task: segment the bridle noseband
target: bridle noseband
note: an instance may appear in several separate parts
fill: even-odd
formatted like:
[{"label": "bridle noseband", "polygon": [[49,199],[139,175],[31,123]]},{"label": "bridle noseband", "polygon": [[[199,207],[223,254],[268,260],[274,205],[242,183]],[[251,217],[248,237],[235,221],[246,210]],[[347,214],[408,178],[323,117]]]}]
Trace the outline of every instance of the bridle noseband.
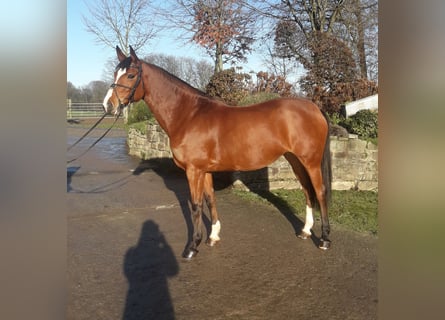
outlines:
[{"label": "bridle noseband", "polygon": [[[115,94],[118,100],[119,104],[119,108],[121,111],[124,107],[132,102],[134,102],[133,98],[134,98],[135,91],[137,88],[141,80],[141,75],[142,69],[141,65],[131,65],[127,68],[129,69],[131,68],[138,69],[137,78],[135,84],[131,87],[124,85],[116,83],[111,84],[110,86]],[[120,87],[125,88],[131,90],[129,95],[128,97],[128,101],[126,105],[123,104],[116,91],[116,87]]]}]

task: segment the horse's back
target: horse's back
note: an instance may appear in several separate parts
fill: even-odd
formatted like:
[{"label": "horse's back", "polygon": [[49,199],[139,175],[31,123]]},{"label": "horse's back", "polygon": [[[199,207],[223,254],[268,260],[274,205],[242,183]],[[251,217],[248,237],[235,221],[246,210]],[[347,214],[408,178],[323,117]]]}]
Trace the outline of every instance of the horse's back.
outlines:
[{"label": "horse's back", "polygon": [[[212,113],[212,120],[208,119],[213,126],[220,128],[221,134],[235,132],[244,134],[244,139],[250,135],[246,135],[246,131],[252,134],[255,132],[258,137],[266,140],[269,135],[275,139],[279,139],[284,144],[291,144],[296,140],[303,138],[309,139],[327,135],[328,126],[325,118],[317,105],[308,100],[300,98],[280,98],[245,107],[220,107]],[[243,136],[238,137],[243,139]]]},{"label": "horse's back", "polygon": [[318,149],[317,142],[323,132],[323,126],[320,121],[323,117],[317,106],[308,100],[298,99],[277,99],[258,104],[245,107],[227,107],[218,102],[213,106],[208,106],[195,114],[188,125],[188,129],[177,146],[172,145],[173,153],[184,162],[191,162],[209,171],[232,170],[249,170],[258,169],[268,165],[286,152],[295,152],[299,149],[303,155],[311,152],[311,148]]}]

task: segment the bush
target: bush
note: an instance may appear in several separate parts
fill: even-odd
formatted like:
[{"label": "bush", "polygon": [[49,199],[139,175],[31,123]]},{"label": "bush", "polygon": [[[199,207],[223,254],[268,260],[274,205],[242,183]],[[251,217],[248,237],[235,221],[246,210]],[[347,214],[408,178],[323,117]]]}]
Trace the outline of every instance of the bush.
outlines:
[{"label": "bush", "polygon": [[151,112],[146,104],[143,100],[140,100],[132,105],[130,108],[128,116],[127,124],[129,125],[130,124],[148,120],[152,118],[153,117],[151,113]]},{"label": "bush", "polygon": [[360,110],[355,114],[350,117],[339,122],[340,125],[347,129],[349,133],[357,134],[360,138],[365,139],[372,139],[378,137],[378,116],[377,112],[372,111],[368,110]]},{"label": "bush", "polygon": [[231,69],[224,70],[212,76],[209,83],[206,87],[206,93],[210,96],[219,98],[223,100],[230,105],[237,105],[248,93],[247,84],[250,79],[250,75],[243,73],[237,73],[234,68],[229,68]]},{"label": "bush", "polygon": [[128,133],[129,129],[134,129],[140,133],[140,134],[145,135],[147,131],[147,121],[141,121],[143,122],[138,122],[127,125],[127,131]]},{"label": "bush", "polygon": [[270,92],[259,92],[254,94],[248,95],[242,99],[239,103],[239,105],[244,106],[255,104],[274,99],[278,98],[281,96],[279,94]]},{"label": "bush", "polygon": [[275,93],[282,97],[291,97],[293,94],[293,90],[292,92],[293,86],[286,81],[285,77],[273,74],[270,74],[266,72],[261,71],[257,73],[257,83],[254,89],[255,92]]}]

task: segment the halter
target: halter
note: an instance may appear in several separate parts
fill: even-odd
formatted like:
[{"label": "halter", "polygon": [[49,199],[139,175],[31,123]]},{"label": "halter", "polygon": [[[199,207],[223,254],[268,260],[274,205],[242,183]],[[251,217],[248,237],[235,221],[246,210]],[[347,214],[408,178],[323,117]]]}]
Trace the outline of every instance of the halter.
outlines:
[{"label": "halter", "polygon": [[[141,75],[142,69],[141,65],[136,66],[131,64],[128,68],[138,69],[137,78],[137,79],[133,87],[131,87],[124,85],[116,83],[111,84],[109,88],[112,88],[114,93],[118,100],[119,104],[119,109],[123,109],[126,105],[123,104],[117,93],[116,88],[116,87],[120,87],[125,88],[131,90],[130,94],[128,97],[128,101],[127,105],[135,101],[133,100],[135,92],[141,80]],[[117,71],[116,69],[115,72]]]},{"label": "halter", "polygon": [[[78,159],[85,154],[99,142],[113,127],[122,113],[122,110],[126,105],[123,104],[116,91],[116,87],[120,87],[125,88],[131,90],[130,94],[128,97],[128,101],[127,105],[132,102],[134,97],[135,91],[141,81],[141,77],[142,69],[141,65],[136,66],[131,64],[128,68],[138,69],[137,79],[133,87],[126,86],[121,84],[114,83],[110,86],[113,90],[118,100],[119,104],[119,113],[115,117],[115,119],[112,125],[87,149],[77,157],[71,160],[67,161],[68,164]],[[104,113],[100,119],[81,137],[72,145],[68,148],[68,152],[70,150],[87,136],[105,117],[108,113]]]}]

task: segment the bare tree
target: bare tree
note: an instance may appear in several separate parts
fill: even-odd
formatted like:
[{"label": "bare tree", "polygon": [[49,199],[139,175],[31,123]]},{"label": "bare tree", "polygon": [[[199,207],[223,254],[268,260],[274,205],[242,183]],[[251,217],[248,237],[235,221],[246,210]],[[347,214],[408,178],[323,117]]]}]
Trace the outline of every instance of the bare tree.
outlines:
[{"label": "bare tree", "polygon": [[307,65],[312,60],[314,60],[308,47],[315,36],[322,33],[330,34],[334,29],[335,24],[337,23],[344,6],[345,0],[282,0],[277,3],[271,4],[271,9],[275,10],[275,16],[279,18],[275,28],[275,50],[277,54],[283,57],[295,57],[302,65]]},{"label": "bare tree", "polygon": [[187,57],[178,57],[170,55],[160,54],[149,54],[144,60],[152,63],[166,70],[196,88],[204,91],[206,86],[210,80],[210,79],[213,74],[213,68],[212,64],[204,60],[199,60]]},{"label": "bare tree", "polygon": [[153,22],[153,14],[151,11],[149,0],[99,0],[95,2],[87,5],[90,13],[90,17],[83,16],[83,21],[86,27],[87,31],[95,35],[98,43],[115,48],[117,43],[127,55],[130,44],[136,50],[140,49],[151,39],[155,36],[156,32]]},{"label": "bare tree", "polygon": [[113,83],[114,81],[114,71],[116,67],[117,63],[116,56],[114,55],[111,57],[107,58],[106,62],[104,63],[104,67],[103,67],[101,79],[105,82],[109,84]]},{"label": "bare tree", "polygon": [[77,87],[70,82],[67,82],[67,98],[70,99],[74,102],[78,103],[79,102],[84,103],[101,102],[106,93],[108,89],[108,84],[102,81],[99,80],[95,81],[91,81],[87,86]]},{"label": "bare tree", "polygon": [[83,98],[81,90],[72,83],[68,81],[67,84],[67,98],[72,100],[74,102],[83,102],[84,98]]},{"label": "bare tree", "polygon": [[87,87],[91,92],[91,102],[102,102],[105,95],[109,88],[109,84],[103,81],[99,80],[94,80],[96,81],[91,81],[87,86]]},{"label": "bare tree", "polygon": [[359,76],[364,79],[369,79],[376,80],[378,47],[378,0],[348,0],[341,13],[338,23],[335,28],[334,33],[349,45],[354,55],[358,68]]},{"label": "bare tree", "polygon": [[273,51],[273,49],[269,46],[267,46],[267,53],[265,54],[263,59],[266,63],[268,67],[268,71],[275,75],[282,77],[287,80],[290,74],[294,73],[297,68],[295,61],[289,57],[279,55]]},{"label": "bare tree", "polygon": [[311,60],[315,62],[308,47],[315,34],[325,33],[343,40],[350,47],[357,65],[357,77],[376,80],[377,76],[377,59],[378,51],[377,46],[378,26],[377,22],[378,16],[378,0],[258,0],[261,4],[258,13],[276,21],[273,34],[271,35],[274,39],[274,54],[281,57],[294,58],[303,65],[308,64]]}]

